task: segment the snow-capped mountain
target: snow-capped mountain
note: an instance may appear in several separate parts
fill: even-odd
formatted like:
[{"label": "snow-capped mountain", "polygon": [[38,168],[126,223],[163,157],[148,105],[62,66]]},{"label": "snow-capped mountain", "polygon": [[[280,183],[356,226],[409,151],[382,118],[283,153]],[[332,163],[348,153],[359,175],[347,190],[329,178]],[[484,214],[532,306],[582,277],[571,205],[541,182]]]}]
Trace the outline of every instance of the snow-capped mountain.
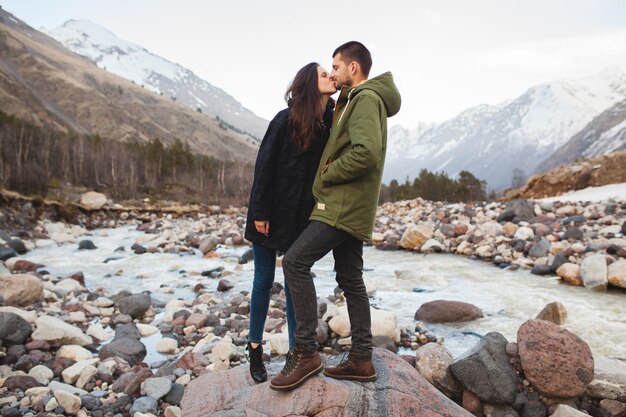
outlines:
[{"label": "snow-capped mountain", "polygon": [[533,173],[540,162],[544,160],[581,130],[595,117],[618,102],[626,98],[626,71],[619,68],[612,68],[594,76],[578,80],[561,80],[532,87],[517,99],[494,106],[484,105],[471,108],[456,117],[426,131],[414,138],[404,155],[389,159],[385,169],[384,180],[414,178],[424,168],[437,172],[443,171],[454,177],[462,170],[468,170],[478,177],[487,181],[489,188],[502,189],[510,185],[513,168],[518,168],[529,174]]},{"label": "snow-capped mountain", "polygon": [[101,68],[130,80],[153,91],[174,98],[196,110],[199,109],[204,113],[217,117],[238,130],[248,133],[258,139],[262,138],[269,122],[257,116],[225,92],[197,76],[190,70],[154,54],[142,47],[118,38],[111,32],[98,25],[86,20],[69,20],[65,24],[47,33],[73,52],[89,58]]}]

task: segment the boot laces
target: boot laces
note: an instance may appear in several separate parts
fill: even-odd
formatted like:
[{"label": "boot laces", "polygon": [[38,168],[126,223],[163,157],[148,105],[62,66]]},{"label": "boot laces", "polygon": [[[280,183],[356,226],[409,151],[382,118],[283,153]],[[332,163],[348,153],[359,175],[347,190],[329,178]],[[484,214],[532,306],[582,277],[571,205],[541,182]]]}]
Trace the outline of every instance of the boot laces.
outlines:
[{"label": "boot laces", "polygon": [[337,368],[343,368],[347,367],[351,359],[349,352],[350,351],[345,351],[347,352],[344,352],[340,361],[338,365],[337,364]]},{"label": "boot laces", "polygon": [[287,359],[284,367],[282,371],[282,373],[283,373],[287,375],[291,373],[298,365],[303,354],[304,353],[296,349],[292,352],[287,353]]}]

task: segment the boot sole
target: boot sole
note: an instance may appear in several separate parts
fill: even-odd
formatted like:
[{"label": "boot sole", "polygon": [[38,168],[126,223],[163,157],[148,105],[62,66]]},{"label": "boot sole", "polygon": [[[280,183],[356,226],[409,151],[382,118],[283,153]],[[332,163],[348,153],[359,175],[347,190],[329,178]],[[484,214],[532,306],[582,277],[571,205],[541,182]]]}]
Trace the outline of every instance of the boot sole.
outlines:
[{"label": "boot sole", "polygon": [[345,375],[333,375],[328,373],[324,371],[324,375],[331,378],[335,379],[344,380],[352,380],[362,382],[373,382],[377,380],[377,373],[372,376],[367,376]]},{"label": "boot sole", "polygon": [[283,386],[279,386],[273,385],[270,381],[270,388],[277,391],[289,391],[294,389],[298,387],[303,384],[306,380],[322,371],[324,367],[323,362],[318,368],[312,371],[303,377],[298,381],[292,384]]}]

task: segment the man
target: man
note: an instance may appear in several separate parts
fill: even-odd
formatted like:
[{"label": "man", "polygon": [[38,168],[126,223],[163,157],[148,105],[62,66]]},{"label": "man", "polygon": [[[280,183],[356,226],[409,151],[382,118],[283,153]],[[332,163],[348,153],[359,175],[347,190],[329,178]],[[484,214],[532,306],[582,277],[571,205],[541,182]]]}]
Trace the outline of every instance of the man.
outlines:
[{"label": "man", "polygon": [[311,222],[284,256],[282,264],[287,284],[290,288],[297,322],[296,347],[290,354],[283,369],[269,384],[272,389],[286,391],[297,387],[324,368],[315,340],[317,323],[317,298],[310,271],[313,264],[332,250],[335,261],[336,279],[346,298],[351,326],[352,345],[348,358],[338,366],[326,368],[324,374],[329,377],[362,381],[375,381],[376,373],[372,360],[372,342],[370,308],[363,276],[362,242],[371,240],[384,164],[387,138],[387,118],[396,114],[400,108],[400,95],[389,72],[368,80],[369,73],[372,63],[370,52],[359,42],[351,41],[334,50],[331,77],[341,91],[335,111],[331,135],[323,153],[313,187],[313,193],[316,204],[310,218]]}]

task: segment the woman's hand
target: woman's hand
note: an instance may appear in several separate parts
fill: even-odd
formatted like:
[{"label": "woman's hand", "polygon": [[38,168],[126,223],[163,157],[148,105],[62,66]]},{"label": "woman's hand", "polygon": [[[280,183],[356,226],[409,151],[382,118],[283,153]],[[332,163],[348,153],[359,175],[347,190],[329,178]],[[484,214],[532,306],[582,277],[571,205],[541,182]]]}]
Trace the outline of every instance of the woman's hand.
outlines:
[{"label": "woman's hand", "polygon": [[254,221],[256,230],[260,233],[266,236],[268,236],[269,232],[270,223],[269,221],[261,220],[256,220]]}]

